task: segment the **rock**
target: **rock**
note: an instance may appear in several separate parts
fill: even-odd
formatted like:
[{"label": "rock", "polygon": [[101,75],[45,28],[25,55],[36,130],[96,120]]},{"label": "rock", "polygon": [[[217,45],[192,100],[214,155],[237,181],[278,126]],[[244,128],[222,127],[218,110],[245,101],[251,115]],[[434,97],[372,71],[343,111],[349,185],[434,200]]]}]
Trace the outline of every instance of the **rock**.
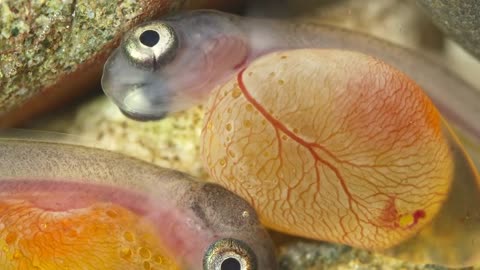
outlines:
[{"label": "rock", "polygon": [[473,55],[480,59],[480,2],[476,0],[464,0],[460,1],[444,0],[418,0],[419,5],[424,8],[423,9],[440,28],[446,33],[452,37]]},{"label": "rock", "polygon": [[293,241],[279,247],[279,256],[278,258],[280,270],[336,270],[340,269],[345,270],[353,269],[360,270],[369,270],[373,269],[380,270],[384,269],[419,270],[446,270],[449,268],[432,265],[416,265],[403,261],[387,257],[371,252],[352,248],[345,246],[327,243],[321,243],[304,240],[302,241]]},{"label": "rock", "polygon": [[104,61],[119,41],[122,33],[137,23],[154,18],[180,8],[199,7],[224,7],[241,1],[230,1],[226,4],[216,0],[156,0],[93,1],[89,0],[9,0],[0,2],[0,128],[18,123],[52,107],[66,102],[98,86]]}]

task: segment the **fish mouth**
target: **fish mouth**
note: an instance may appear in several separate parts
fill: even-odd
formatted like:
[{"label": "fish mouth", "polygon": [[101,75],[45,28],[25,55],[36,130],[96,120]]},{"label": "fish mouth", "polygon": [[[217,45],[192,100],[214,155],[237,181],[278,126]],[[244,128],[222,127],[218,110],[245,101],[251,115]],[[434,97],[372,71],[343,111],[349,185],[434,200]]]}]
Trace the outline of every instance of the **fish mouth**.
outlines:
[{"label": "fish mouth", "polygon": [[165,104],[164,100],[155,100],[151,98],[147,98],[140,89],[143,89],[149,85],[143,84],[139,85],[137,84],[135,85],[128,86],[128,94],[123,98],[122,102],[115,101],[120,111],[127,117],[134,120],[142,122],[155,121],[161,120],[167,117],[169,113]]},{"label": "fish mouth", "polygon": [[156,98],[149,97],[144,94],[145,89],[150,86],[150,84],[144,83],[136,83],[134,84],[123,85],[116,90],[109,88],[104,90],[107,95],[110,99],[126,117],[140,122],[157,121],[166,118],[169,114],[167,103],[164,98]]},{"label": "fish mouth", "polygon": [[161,120],[167,117],[169,114],[165,112],[156,114],[145,114],[127,110],[119,107],[119,109],[123,115],[124,115],[128,118],[141,122],[148,122]]}]

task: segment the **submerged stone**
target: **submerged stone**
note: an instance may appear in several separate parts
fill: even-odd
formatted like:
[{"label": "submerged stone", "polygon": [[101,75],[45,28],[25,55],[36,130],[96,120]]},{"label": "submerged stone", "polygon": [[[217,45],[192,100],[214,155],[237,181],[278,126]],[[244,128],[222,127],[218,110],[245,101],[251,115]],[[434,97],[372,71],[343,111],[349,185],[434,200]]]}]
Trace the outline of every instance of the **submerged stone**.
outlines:
[{"label": "submerged stone", "polygon": [[474,0],[464,0],[460,1],[444,0],[421,0],[417,1],[427,14],[431,17],[435,24],[441,28],[446,33],[456,40],[461,45],[472,54],[476,57],[480,59],[480,1]]}]

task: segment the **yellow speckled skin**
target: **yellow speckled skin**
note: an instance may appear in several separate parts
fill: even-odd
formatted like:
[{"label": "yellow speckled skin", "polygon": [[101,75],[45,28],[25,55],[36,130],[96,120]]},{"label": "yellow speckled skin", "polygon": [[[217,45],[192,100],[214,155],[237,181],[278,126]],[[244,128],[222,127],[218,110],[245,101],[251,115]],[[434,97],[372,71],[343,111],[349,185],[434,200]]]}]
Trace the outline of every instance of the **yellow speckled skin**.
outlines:
[{"label": "yellow speckled skin", "polygon": [[2,270],[51,270],[64,269],[75,270],[90,269],[107,270],[116,269],[121,270],[180,269],[164,254],[169,254],[160,245],[160,241],[151,224],[141,219],[129,210],[110,204],[98,204],[85,208],[68,211],[46,211],[21,199],[1,199],[0,204],[0,263]]}]

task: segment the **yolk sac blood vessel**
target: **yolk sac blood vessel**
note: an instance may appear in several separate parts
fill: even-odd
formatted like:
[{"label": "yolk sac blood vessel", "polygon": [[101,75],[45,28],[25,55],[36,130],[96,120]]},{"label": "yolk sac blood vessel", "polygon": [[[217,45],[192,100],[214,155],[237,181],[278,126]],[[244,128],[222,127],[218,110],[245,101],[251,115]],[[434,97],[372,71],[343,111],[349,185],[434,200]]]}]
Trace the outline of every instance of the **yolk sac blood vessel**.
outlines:
[{"label": "yolk sac blood vessel", "polygon": [[[224,244],[225,239],[234,239],[248,250],[237,256],[243,260],[244,265],[253,264],[264,269],[276,269],[272,243],[267,233],[259,222],[253,209],[243,199],[215,184],[200,182],[181,172],[160,168],[126,156],[104,150],[50,140],[12,139],[0,138],[0,243],[0,264],[2,269],[79,269],[214,269],[203,267],[203,260],[212,260],[233,248]],[[208,251],[211,245],[218,246],[215,252]]]}]

